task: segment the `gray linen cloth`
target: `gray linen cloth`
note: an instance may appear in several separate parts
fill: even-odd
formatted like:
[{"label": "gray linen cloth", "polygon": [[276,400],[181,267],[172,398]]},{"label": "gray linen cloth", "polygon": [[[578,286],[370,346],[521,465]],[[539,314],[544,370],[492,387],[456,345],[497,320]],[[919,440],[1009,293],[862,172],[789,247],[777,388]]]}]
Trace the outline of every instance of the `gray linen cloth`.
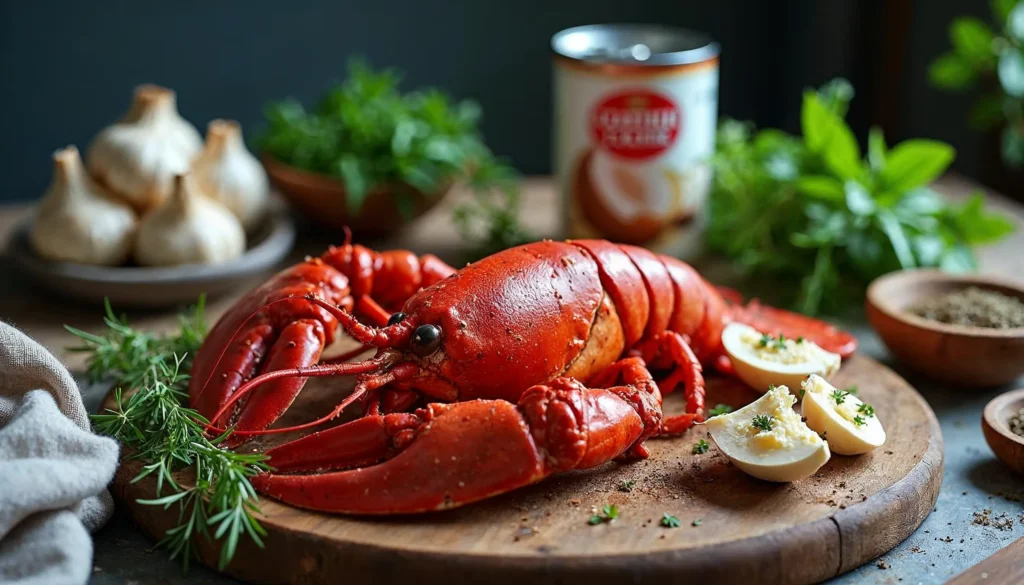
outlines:
[{"label": "gray linen cloth", "polygon": [[88,417],[75,381],[61,362],[43,347],[15,328],[0,321],[0,583],[7,585],[78,585],[86,583],[92,571],[92,542],[89,533],[106,523],[114,509],[107,487],[118,463],[118,446],[114,440],[91,434]]}]

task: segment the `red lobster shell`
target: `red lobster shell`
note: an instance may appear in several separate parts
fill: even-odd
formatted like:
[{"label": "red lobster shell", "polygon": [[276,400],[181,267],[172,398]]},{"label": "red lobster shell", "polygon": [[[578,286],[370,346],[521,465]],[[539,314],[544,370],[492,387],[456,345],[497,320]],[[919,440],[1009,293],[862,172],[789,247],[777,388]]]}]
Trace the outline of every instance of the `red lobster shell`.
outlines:
[{"label": "red lobster shell", "polygon": [[[348,244],[285,270],[241,300],[218,322],[196,357],[190,393],[192,405],[216,426],[235,425],[234,443],[256,434],[296,429],[270,429],[311,376],[356,375],[356,389],[328,416],[298,428],[320,425],[357,399],[364,402],[364,417],[272,449],[269,462],[278,472],[254,478],[256,489],[293,505],[325,511],[360,514],[412,513],[458,506],[531,484],[561,470],[590,468],[620,457],[646,457],[643,441],[656,433],[681,433],[705,417],[702,364],[723,364],[722,329],[735,319],[766,332],[806,338],[847,357],[855,350],[856,340],[826,323],[777,309],[729,302],[688,264],[641,248],[596,240],[543,241],[506,250],[455,271],[436,258],[398,251],[380,253]],[[367,347],[379,348],[372,359],[352,364],[339,360],[318,363],[324,347],[333,342],[339,327]],[[660,399],[682,385],[688,410],[682,415],[663,417]],[[423,398],[427,406],[412,410]]]}]

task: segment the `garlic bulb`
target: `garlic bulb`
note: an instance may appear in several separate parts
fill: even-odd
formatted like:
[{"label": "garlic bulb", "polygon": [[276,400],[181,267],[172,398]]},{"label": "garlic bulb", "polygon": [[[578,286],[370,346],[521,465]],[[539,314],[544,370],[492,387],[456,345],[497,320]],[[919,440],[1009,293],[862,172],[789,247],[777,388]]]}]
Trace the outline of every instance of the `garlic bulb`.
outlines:
[{"label": "garlic bulb", "polygon": [[175,92],[155,85],[143,85],[136,88],[131,109],[121,120],[101,131],[94,139],[87,153],[87,167],[95,178],[115,194],[140,211],[149,209],[164,201],[171,191],[174,175],[188,171],[191,162],[202,147],[202,140],[197,130],[177,113]]},{"label": "garlic bulb", "polygon": [[261,164],[247,149],[243,140],[240,126],[236,121],[214,120],[208,126],[205,147],[193,163],[192,174],[203,193],[225,205],[242,223],[247,232],[251,232],[265,215],[269,201],[269,184],[267,176]]},{"label": "garlic bulb", "polygon": [[117,265],[125,262],[130,252],[137,222],[136,216],[130,207],[110,199],[85,171],[77,148],[70,146],[53,154],[54,169],[52,181],[37,209],[37,213],[30,235],[31,244],[39,255],[51,260],[98,265]]},{"label": "garlic bulb", "polygon": [[146,215],[140,223],[134,253],[135,259],[139,264],[151,266],[163,266],[185,264],[216,264],[236,258],[245,251],[245,236],[240,223],[226,207],[207,197],[197,190],[190,175],[179,175],[175,177],[173,193],[163,204]]}]

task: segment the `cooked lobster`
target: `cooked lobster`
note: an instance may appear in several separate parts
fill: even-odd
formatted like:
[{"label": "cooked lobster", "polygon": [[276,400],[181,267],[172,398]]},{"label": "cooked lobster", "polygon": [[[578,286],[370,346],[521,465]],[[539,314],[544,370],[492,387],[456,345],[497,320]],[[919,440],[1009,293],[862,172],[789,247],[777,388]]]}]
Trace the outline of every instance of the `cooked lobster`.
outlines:
[{"label": "cooked lobster", "polygon": [[[255,435],[320,426],[357,400],[363,403],[363,417],[268,450],[269,463],[277,472],[254,477],[253,485],[261,492],[298,507],[350,514],[410,513],[456,507],[534,483],[558,471],[590,468],[617,458],[645,458],[644,440],[659,433],[681,433],[704,418],[703,364],[729,371],[721,343],[722,329],[735,319],[766,332],[807,338],[846,357],[855,350],[855,338],[825,323],[755,303],[745,305],[707,283],[692,267],[678,260],[636,247],[595,240],[537,242],[500,252],[456,271],[435,257],[403,251],[377,252],[348,243],[287,269],[244,297],[220,319],[195,357],[190,388],[191,405],[210,420],[212,433],[233,426],[232,445]],[[356,386],[329,415],[296,428],[270,428],[292,403],[309,376],[355,375]],[[320,362],[321,354],[341,329],[376,355],[361,362],[348,362],[357,352]],[[683,385],[687,411],[673,416],[662,415],[662,396]]]}]

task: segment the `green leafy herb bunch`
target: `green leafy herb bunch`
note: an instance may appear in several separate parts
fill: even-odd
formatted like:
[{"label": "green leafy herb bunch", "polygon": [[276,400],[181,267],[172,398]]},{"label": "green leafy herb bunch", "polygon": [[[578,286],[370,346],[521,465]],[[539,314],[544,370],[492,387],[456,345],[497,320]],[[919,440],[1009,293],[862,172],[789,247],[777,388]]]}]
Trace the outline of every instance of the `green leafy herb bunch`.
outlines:
[{"label": "green leafy herb bunch", "polygon": [[865,154],[844,118],[854,90],[846,80],[835,80],[818,89],[804,92],[801,114],[802,137],[774,129],[755,130],[751,124],[725,119],[719,127],[716,153],[711,161],[714,172],[705,236],[710,248],[733,259],[740,270],[781,288],[790,288],[797,309],[808,314],[840,309],[859,301],[867,284],[877,276],[898,269],[937,267],[952,271],[967,271],[977,267],[972,247],[995,242],[1013,231],[1014,225],[1000,215],[984,211],[982,194],[976,194],[963,204],[949,204],[927,186],[952,163],[956,151],[946,143],[924,139],[908,140],[889,148],[879,128],[870,130]]}]

